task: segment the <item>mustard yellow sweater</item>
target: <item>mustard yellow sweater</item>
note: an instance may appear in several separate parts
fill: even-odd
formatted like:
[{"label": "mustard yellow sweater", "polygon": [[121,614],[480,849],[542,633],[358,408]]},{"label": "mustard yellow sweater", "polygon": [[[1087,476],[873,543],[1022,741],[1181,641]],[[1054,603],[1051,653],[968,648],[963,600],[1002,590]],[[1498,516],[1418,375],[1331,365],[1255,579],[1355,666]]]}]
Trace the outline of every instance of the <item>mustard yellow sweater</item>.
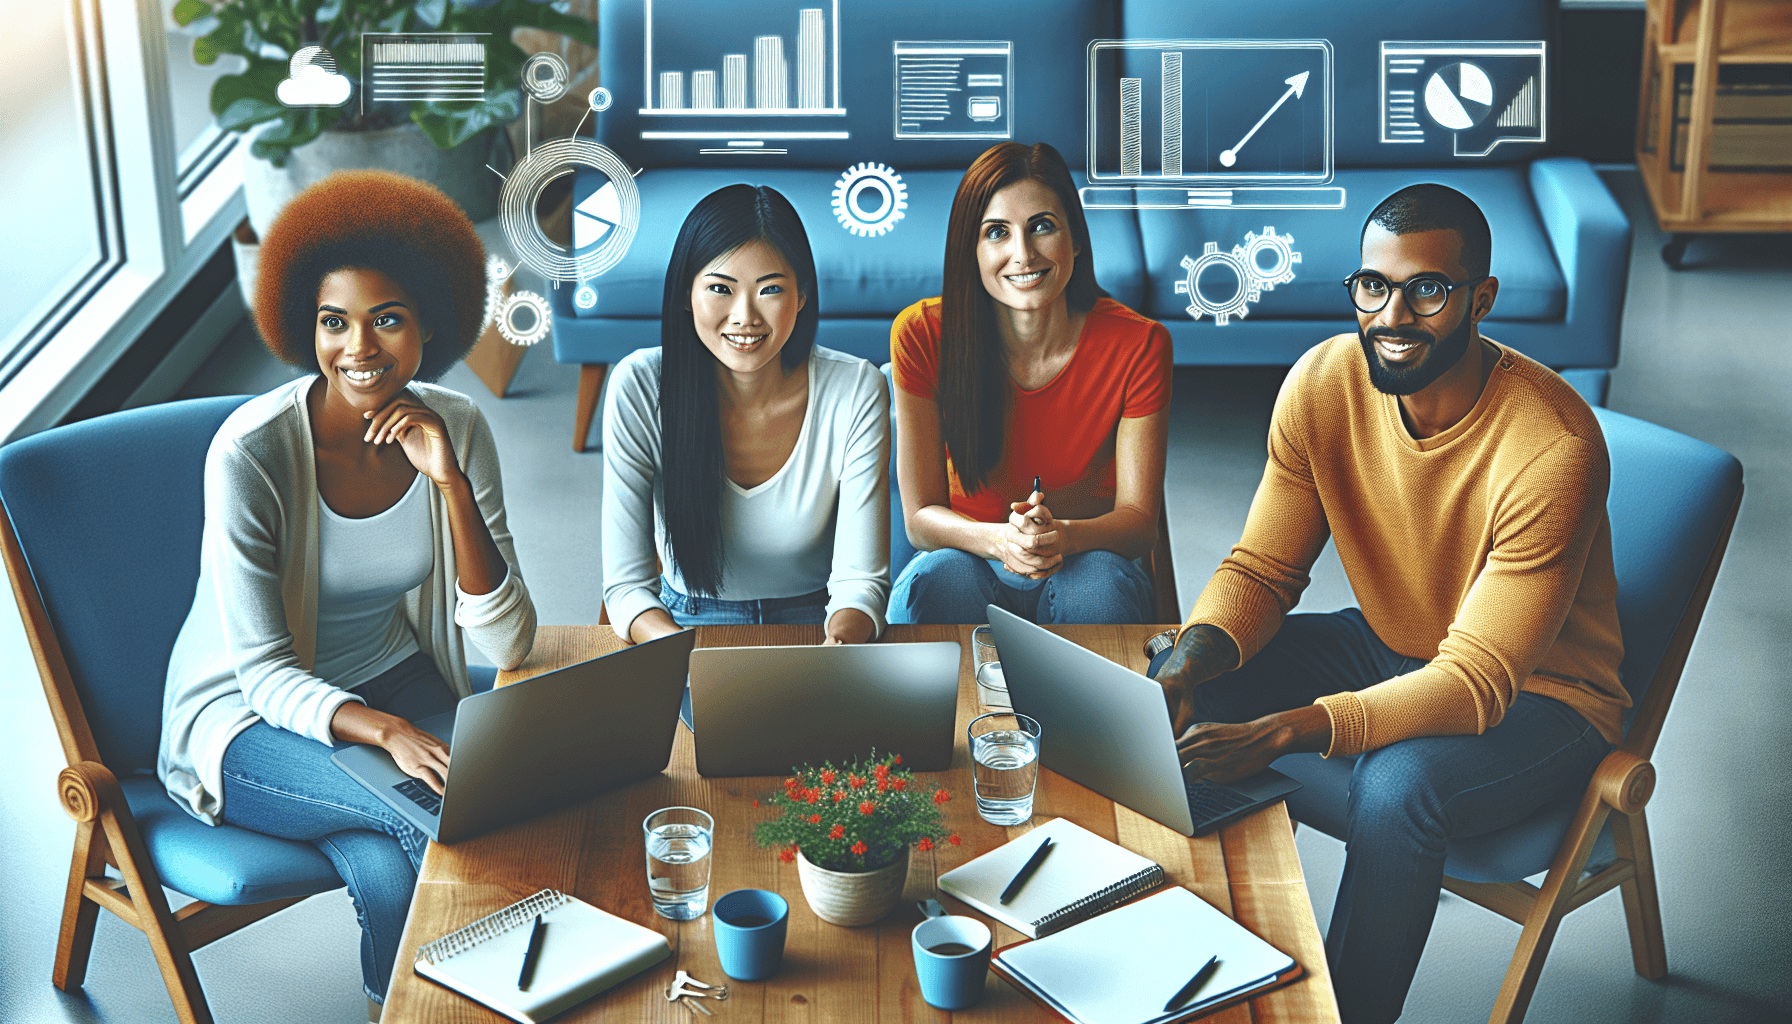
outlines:
[{"label": "mustard yellow sweater", "polygon": [[1307,352],[1288,375],[1276,402],[1268,441],[1269,459],[1240,541],[1203,591],[1187,622],[1212,624],[1232,636],[1247,661],[1271,639],[1309,581],[1309,571],[1330,535],[1367,621],[1384,643],[1404,656],[1429,660],[1423,668],[1363,689],[1322,697],[1333,727],[1329,755],[1364,753],[1413,736],[1481,733],[1498,724],[1519,690],[1563,700],[1582,714],[1610,741],[1617,742],[1628,697],[1618,678],[1622,652],[1606,500],[1610,466],[1602,433],[1587,403],[1559,375],[1505,346],[1479,401],[1463,420],[1438,436],[1417,441],[1404,426],[1397,399],[1373,390],[1356,335],[1339,335]]}]

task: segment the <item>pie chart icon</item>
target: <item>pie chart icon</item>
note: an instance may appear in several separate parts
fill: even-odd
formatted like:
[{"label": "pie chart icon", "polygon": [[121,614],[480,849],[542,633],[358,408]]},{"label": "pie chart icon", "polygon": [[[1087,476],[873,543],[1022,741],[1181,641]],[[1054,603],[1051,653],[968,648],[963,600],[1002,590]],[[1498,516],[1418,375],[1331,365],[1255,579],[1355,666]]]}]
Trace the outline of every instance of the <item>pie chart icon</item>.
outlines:
[{"label": "pie chart icon", "polygon": [[606,181],[603,185],[575,207],[573,213],[573,246],[576,251],[582,251],[600,243],[622,220],[621,205],[614,182]]},{"label": "pie chart icon", "polygon": [[1457,131],[1469,129],[1481,122],[1491,110],[1493,103],[1493,85],[1487,73],[1477,65],[1465,61],[1448,64],[1431,75],[1425,87],[1425,108],[1433,120],[1446,129]]}]

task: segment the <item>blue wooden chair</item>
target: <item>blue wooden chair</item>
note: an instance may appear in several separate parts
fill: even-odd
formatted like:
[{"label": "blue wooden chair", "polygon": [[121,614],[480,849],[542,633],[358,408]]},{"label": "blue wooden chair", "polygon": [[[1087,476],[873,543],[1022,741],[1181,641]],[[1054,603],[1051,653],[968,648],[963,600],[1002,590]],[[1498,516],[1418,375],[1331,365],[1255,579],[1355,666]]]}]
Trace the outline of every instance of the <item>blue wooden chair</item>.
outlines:
[{"label": "blue wooden chair", "polygon": [[[227,825],[210,827],[189,816],[168,797],[155,774],[165,674],[174,640],[193,600],[199,570],[203,460],[217,428],[246,398],[235,396],[172,403],[111,415],[44,432],[0,448],[0,547],[66,757],[58,783],[63,806],[78,823],[53,975],[57,988],[79,987],[84,979],[99,909],[105,908],[146,934],[181,1022],[207,1024],[213,1019],[193,967],[190,952],[306,897],[343,885],[329,859],[310,844],[279,839]],[[171,913],[163,885],[197,900]]]},{"label": "blue wooden chair", "polygon": [[[1618,588],[1618,606],[1625,652],[1620,675],[1632,699],[1621,746],[1603,760],[1581,797],[1544,807],[1524,821],[1492,833],[1452,842],[1447,849],[1444,888],[1524,926],[1490,1019],[1493,1024],[1516,1024],[1523,1019],[1560,921],[1568,913],[1613,888],[1621,888],[1636,972],[1654,981],[1668,971],[1644,807],[1654,788],[1655,770],[1649,762],[1725,552],[1743,492],[1741,464],[1726,452],[1668,429],[1596,407],[1612,461],[1608,507]],[[1341,840],[1346,834],[1345,811],[1354,757],[1325,758],[1307,753],[1278,759],[1275,766],[1306,785],[1288,804],[1293,817]],[[1547,871],[1541,888],[1523,880]]]}]

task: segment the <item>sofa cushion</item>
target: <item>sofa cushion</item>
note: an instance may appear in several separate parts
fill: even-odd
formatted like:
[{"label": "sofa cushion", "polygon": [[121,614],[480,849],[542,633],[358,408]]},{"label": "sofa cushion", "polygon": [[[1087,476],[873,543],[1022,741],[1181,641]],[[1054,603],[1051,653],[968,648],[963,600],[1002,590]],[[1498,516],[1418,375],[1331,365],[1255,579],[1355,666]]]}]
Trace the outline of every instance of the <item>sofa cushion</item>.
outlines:
[{"label": "sofa cushion", "polygon": [[[1184,256],[1199,259],[1207,242],[1215,242],[1223,253],[1245,243],[1247,232],[1262,235],[1271,227],[1301,255],[1293,280],[1277,285],[1249,307],[1249,320],[1322,318],[1348,320],[1353,313],[1341,281],[1360,267],[1360,231],[1367,216],[1381,200],[1406,185],[1427,181],[1442,182],[1467,194],[1485,212],[1493,231],[1492,271],[1501,283],[1493,314],[1500,321],[1559,320],[1565,307],[1567,287],[1531,196],[1526,169],[1523,165],[1440,169],[1360,169],[1339,171],[1335,180],[1346,191],[1346,206],[1340,210],[1142,210],[1137,213],[1147,273],[1144,313],[1167,322],[1190,319],[1188,296],[1176,293],[1176,285],[1185,279]],[[1221,304],[1237,289],[1237,276],[1219,264],[1202,271],[1202,295]],[[1109,217],[1109,211],[1094,211],[1090,219]],[[1260,262],[1269,262],[1274,254],[1263,251]]]},{"label": "sofa cushion", "polygon": [[[637,177],[642,209],[641,225],[623,261],[593,282],[596,304],[573,312],[587,318],[657,318],[661,310],[666,270],[678,231],[690,210],[705,196],[723,186],[743,181],[775,188],[792,202],[804,224],[817,265],[822,318],[889,318],[918,299],[939,294],[946,228],[954,195],[963,174],[959,171],[912,171],[900,174],[908,205],[902,219],[883,235],[859,236],[840,225],[832,206],[837,175],[813,170],[751,170],[706,168],[648,170]],[[1143,299],[1144,270],[1132,211],[1105,211],[1089,217],[1098,281],[1124,304],[1135,305]],[[574,200],[580,202],[605,181],[601,173],[580,170],[575,178]]]},{"label": "sofa cushion", "polygon": [[[900,170],[960,168],[997,140],[988,138],[896,138],[895,42],[994,40],[1011,44],[1013,81],[987,90],[1012,106],[1011,138],[1025,142],[1046,141],[1059,148],[1074,167],[1082,165],[1084,56],[1088,40],[1115,35],[1118,4],[1105,0],[1036,0],[1020,18],[1009,6],[953,0],[910,0],[904,3],[832,2],[828,0],[791,4],[755,0],[724,6],[690,0],[599,4],[599,66],[614,103],[599,121],[599,139],[636,166],[801,167],[841,169],[862,161],[883,162]],[[835,69],[842,116],[642,116],[641,111],[662,72],[681,72],[686,107],[690,105],[692,71],[720,71],[724,53],[744,54],[748,60],[747,103],[753,105],[755,42],[760,35],[781,36],[789,93],[795,106],[798,65],[798,7],[823,12],[823,42],[831,42],[835,9],[839,11],[839,67]],[[723,149],[730,138],[763,140],[788,154],[700,154],[704,148]],[[754,130],[844,132],[845,139],[767,139]],[[721,132],[720,138],[699,141],[642,139],[642,132]],[[644,58],[647,47],[644,16],[653,11],[652,82]],[[955,92],[946,97],[951,104],[968,102],[969,93]]]},{"label": "sofa cushion", "polygon": [[[1544,72],[1549,72],[1558,0],[1478,0],[1472,3],[1440,3],[1433,0],[1401,0],[1370,5],[1329,0],[1261,0],[1227,3],[1194,3],[1187,0],[1127,0],[1120,8],[1120,34],[1128,39],[1326,39],[1333,47],[1335,160],[1337,167],[1451,165],[1518,162],[1537,158],[1544,147],[1541,141],[1499,143],[1483,156],[1457,157],[1455,134],[1428,116],[1421,97],[1416,111],[1422,142],[1382,142],[1382,46],[1385,41],[1438,41],[1438,48],[1472,48],[1475,41],[1545,41]],[[1518,68],[1535,65],[1535,57],[1480,57],[1493,81],[1492,107],[1464,137],[1480,146],[1495,137],[1498,122],[1528,76]],[[1456,57],[1426,55],[1417,80],[1456,61]],[[1511,128],[1497,136],[1539,134],[1536,129]],[[1540,127],[1547,129],[1546,110],[1534,107]],[[1473,62],[1477,57],[1465,53],[1460,59]],[[1423,82],[1413,88],[1423,95]]]}]

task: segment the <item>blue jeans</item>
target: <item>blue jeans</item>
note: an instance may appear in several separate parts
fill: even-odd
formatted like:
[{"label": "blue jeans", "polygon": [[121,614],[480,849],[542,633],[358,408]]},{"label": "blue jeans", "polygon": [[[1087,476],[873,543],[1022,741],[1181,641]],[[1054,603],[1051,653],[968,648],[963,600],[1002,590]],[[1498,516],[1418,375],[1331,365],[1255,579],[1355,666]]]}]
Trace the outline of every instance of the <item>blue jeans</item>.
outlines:
[{"label": "blue jeans", "polygon": [[[369,998],[381,1003],[395,962],[412,895],[428,839],[329,760],[334,749],[261,720],[241,733],[229,744],[223,760],[224,792],[223,821],[279,838],[311,842],[332,861],[351,893],[362,932],[361,955],[364,989]],[[454,709],[455,697],[428,655],[418,653],[355,690],[370,707],[414,721]]]},{"label": "blue jeans", "polygon": [[[1435,916],[1449,839],[1491,832],[1523,820],[1545,803],[1579,795],[1611,746],[1583,716],[1561,701],[1521,691],[1499,723],[1482,734],[1412,738],[1357,757],[1347,805],[1347,856],[1326,942],[1334,988],[1345,1024],[1388,1022],[1398,1019]],[[1422,667],[1426,660],[1399,655],[1381,642],[1356,608],[1333,613],[1289,615],[1266,648],[1240,668],[1196,688],[1196,711],[1201,721],[1242,722],[1309,704],[1319,696],[1361,689]]]},{"label": "blue jeans", "polygon": [[985,560],[958,549],[946,548],[917,553],[904,569],[893,588],[887,617],[891,624],[979,624],[989,621],[986,606],[992,604],[1039,624],[1102,624],[1151,622],[1155,616],[1151,580],[1137,563],[1111,551],[1096,550],[1067,555],[1058,571],[1040,583],[994,568]]},{"label": "blue jeans", "polygon": [[661,577],[660,599],[679,626],[762,624],[822,624],[829,595],[826,589],[797,597],[742,600],[727,600],[686,595],[673,587],[668,579]]}]

